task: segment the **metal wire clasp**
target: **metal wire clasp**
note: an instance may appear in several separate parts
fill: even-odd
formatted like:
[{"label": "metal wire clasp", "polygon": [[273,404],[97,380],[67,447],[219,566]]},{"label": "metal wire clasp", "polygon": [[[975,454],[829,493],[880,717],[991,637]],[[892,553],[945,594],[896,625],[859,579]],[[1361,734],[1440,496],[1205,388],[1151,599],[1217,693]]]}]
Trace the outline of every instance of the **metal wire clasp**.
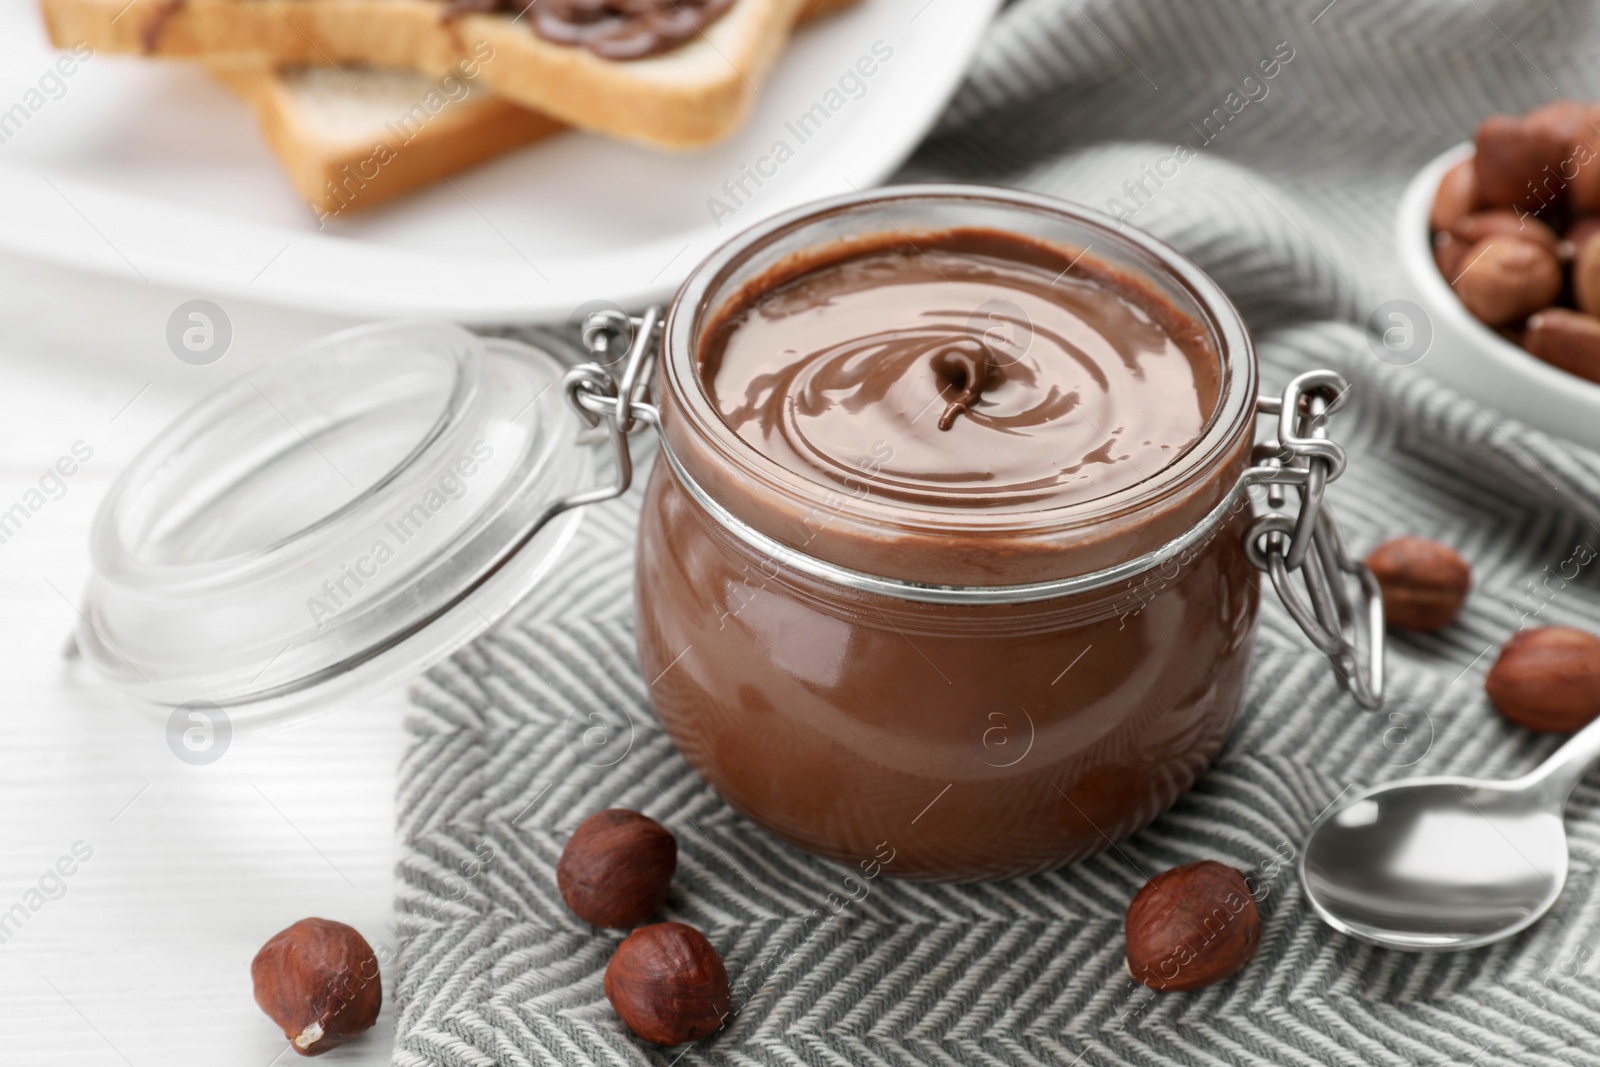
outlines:
[{"label": "metal wire clasp", "polygon": [[[663,311],[659,305],[653,305],[636,318],[613,309],[592,313],[584,322],[581,338],[585,349],[596,359],[569,369],[561,380],[567,402],[592,429],[604,427],[611,441],[616,471],[612,483],[581,492],[561,502],[563,510],[608,500],[624,494],[632,483],[633,466],[628,434],[640,426],[658,426],[659,410],[648,401],[650,379],[660,340]],[[613,373],[618,348],[625,349],[619,374]]]},{"label": "metal wire clasp", "polygon": [[[1327,436],[1327,420],[1345,404],[1349,386],[1338,373],[1322,370],[1301,374],[1290,382],[1281,397],[1261,396],[1257,404],[1259,415],[1278,417],[1276,441],[1258,443],[1245,481],[1266,486],[1266,509],[1257,513],[1246,535],[1245,548],[1251,562],[1270,576],[1284,606],[1312,642],[1330,660],[1342,684],[1361,706],[1370,710],[1382,707],[1384,687],[1384,617],[1381,589],[1363,562],[1351,557],[1324,491],[1346,469],[1345,451]],[[1285,485],[1298,494],[1298,514],[1285,512]],[[1351,594],[1352,578],[1359,598]]]}]

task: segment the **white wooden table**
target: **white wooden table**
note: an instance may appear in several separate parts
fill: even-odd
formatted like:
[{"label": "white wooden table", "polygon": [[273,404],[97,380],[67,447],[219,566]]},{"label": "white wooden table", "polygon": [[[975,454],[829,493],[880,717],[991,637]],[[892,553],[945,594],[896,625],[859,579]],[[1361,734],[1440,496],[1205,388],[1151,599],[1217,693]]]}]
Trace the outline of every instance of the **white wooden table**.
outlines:
[{"label": "white wooden table", "polygon": [[[61,657],[87,571],[87,530],[103,491],[136,450],[184,406],[261,358],[345,324],[337,320],[230,302],[233,346],[220,363],[198,368],[175,359],[165,340],[167,317],[195,295],[125,281],[95,278],[0,258],[0,513],[20,500],[54,462],[81,440],[94,455],[0,547],[0,959],[0,1065],[266,1067],[300,1059],[252,1001],[249,962],[261,943],[287,924],[311,914],[339,920],[391,945],[394,775],[403,742],[404,693],[396,692],[299,727],[268,733],[236,731],[226,755],[210,766],[189,766],[168,750],[164,720],[139,711]],[[328,1064],[387,1064],[392,1044],[392,1012],[387,1004],[377,1029],[317,1061]]]}]

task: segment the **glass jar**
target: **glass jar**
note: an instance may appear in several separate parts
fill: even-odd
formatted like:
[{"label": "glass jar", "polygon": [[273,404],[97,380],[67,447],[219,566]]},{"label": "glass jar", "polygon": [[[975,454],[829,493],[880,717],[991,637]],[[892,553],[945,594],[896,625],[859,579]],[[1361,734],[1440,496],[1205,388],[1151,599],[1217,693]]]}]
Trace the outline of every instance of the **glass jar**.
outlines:
[{"label": "glass jar", "polygon": [[[217,393],[172,426],[123,473],[98,515],[79,647],[115,685],[162,709],[202,703],[237,719],[301,713],[421,670],[499,619],[557,563],[586,505],[621,493],[632,480],[629,435],[656,428],[662,445],[643,502],[635,575],[640,666],[661,722],[693,767],[739,811],[803,849],[911,879],[993,879],[1046,869],[1101,850],[1150,822],[1188,789],[1221,748],[1238,710],[1248,670],[1262,571],[1362,705],[1382,701],[1382,615],[1375,581],[1346,551],[1322,492],[1346,462],[1325,425],[1347,396],[1336,374],[1309,372],[1276,397],[1257,398],[1257,363],[1241,318],[1214,282],[1171,248],[1094,212],[1025,192],[958,186],[916,186],[844,197],[782,214],[736,237],[693,270],[667,315],[595,314],[583,334],[594,361],[568,369],[542,350],[437,324],[400,323],[341,333]],[[1034,512],[978,508],[932,515],[873,494],[870,476],[840,492],[796,476],[746,443],[718,416],[699,375],[698,352],[709,321],[769,271],[823,245],[959,228],[1021,233],[1135,281],[1203,336],[1218,363],[1216,402],[1198,438],[1158,473],[1095,499]],[[1258,415],[1277,418],[1274,439],[1255,444]],[[609,453],[614,477],[594,484]]]},{"label": "glass jar", "polygon": [[[800,847],[853,865],[891,849],[894,875],[932,879],[996,879],[1047,869],[1099,851],[1150,823],[1190,787],[1222,747],[1240,704],[1249,664],[1259,595],[1245,541],[1254,517],[1241,490],[1252,467],[1257,408],[1255,356],[1240,316],[1215,284],[1191,263],[1151,239],[1055,201],[1008,192],[914,187],[850,199],[773,220],[720,250],[692,272],[665,322],[657,389],[665,460],[652,473],[642,513],[636,579],[639,661],[660,721],[693,767],[737,809]],[[1199,325],[1220,366],[1216,404],[1198,440],[1158,474],[1092,501],[1025,513],[979,507],[934,513],[877,496],[867,472],[841,492],[795,474],[758,452],[724,423],[705,387],[698,357],[709,324],[764,276],[810,250],[892,233],[906,237],[958,227],[1015,233],[1096,258],[1096,269],[1139,280],[1182,319]],[[1198,531],[1191,545],[1151,566],[1149,556]]]}]

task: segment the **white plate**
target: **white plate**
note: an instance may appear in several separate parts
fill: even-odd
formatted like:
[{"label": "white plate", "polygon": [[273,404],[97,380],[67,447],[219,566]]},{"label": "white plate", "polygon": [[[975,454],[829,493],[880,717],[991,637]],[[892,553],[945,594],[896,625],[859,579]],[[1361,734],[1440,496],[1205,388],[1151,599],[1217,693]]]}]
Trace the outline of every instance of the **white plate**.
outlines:
[{"label": "white plate", "polygon": [[[871,0],[801,30],[766,82],[750,121],[733,139],[705,151],[671,155],[579,133],[566,133],[322,232],[282,178],[246,107],[192,65],[95,54],[68,78],[51,81],[54,53],[31,3],[11,0],[0,9],[0,250],[194,291],[372,317],[429,316],[478,323],[565,319],[584,302],[602,299],[630,307],[666,298],[695,262],[738,229],[800,202],[876,185],[893,172],[925,134],[950,96],[999,0]],[[819,102],[875,46],[890,57],[803,143],[788,124]],[[794,153],[758,186],[749,175],[782,139]],[[28,114],[7,127],[3,116],[16,103]],[[734,211],[719,221],[711,214],[713,197]]]},{"label": "white plate", "polygon": [[1429,212],[1443,173],[1473,151],[1471,143],[1456,146],[1435,158],[1415,176],[1403,194],[1397,215],[1396,247],[1405,294],[1422,308],[1432,338],[1418,367],[1448,382],[1482,404],[1546,432],[1600,449],[1600,386],[1544,362],[1500,336],[1468,313],[1438,269],[1431,252]]}]

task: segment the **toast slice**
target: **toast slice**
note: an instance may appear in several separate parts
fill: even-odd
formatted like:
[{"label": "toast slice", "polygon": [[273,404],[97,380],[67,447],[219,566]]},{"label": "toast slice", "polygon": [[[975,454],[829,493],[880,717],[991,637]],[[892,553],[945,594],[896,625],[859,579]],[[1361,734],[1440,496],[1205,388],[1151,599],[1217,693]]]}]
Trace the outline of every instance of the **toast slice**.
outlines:
[{"label": "toast slice", "polygon": [[604,59],[583,47],[552,43],[537,35],[520,15],[471,13],[446,21],[443,0],[40,0],[43,18],[57,47],[83,42],[100,52],[316,65],[355,64],[415,71],[437,80],[453,73],[479,78],[497,94],[569,124],[660,147],[687,148],[712,143],[730,133],[748,113],[757,87],[783,46],[806,0],[738,0],[694,38],[663,54],[628,61]]},{"label": "toast slice", "polygon": [[[536,142],[566,128],[550,117],[501,98],[475,81],[447,76],[437,81],[412,72],[356,67],[270,67],[257,62],[208,63],[212,75],[246,100],[254,110],[265,137],[294,188],[321,221],[380,204],[474,166],[513,149]],[[799,18],[806,21],[853,4],[857,0],[807,0]]]},{"label": "toast slice", "polygon": [[363,68],[295,67],[278,70],[260,65],[211,65],[212,74],[250,103],[267,141],[291,183],[321,223],[348,212],[368,208],[559,132],[566,127],[548,116],[505,100],[474,81],[449,75],[437,81],[412,72]]}]

